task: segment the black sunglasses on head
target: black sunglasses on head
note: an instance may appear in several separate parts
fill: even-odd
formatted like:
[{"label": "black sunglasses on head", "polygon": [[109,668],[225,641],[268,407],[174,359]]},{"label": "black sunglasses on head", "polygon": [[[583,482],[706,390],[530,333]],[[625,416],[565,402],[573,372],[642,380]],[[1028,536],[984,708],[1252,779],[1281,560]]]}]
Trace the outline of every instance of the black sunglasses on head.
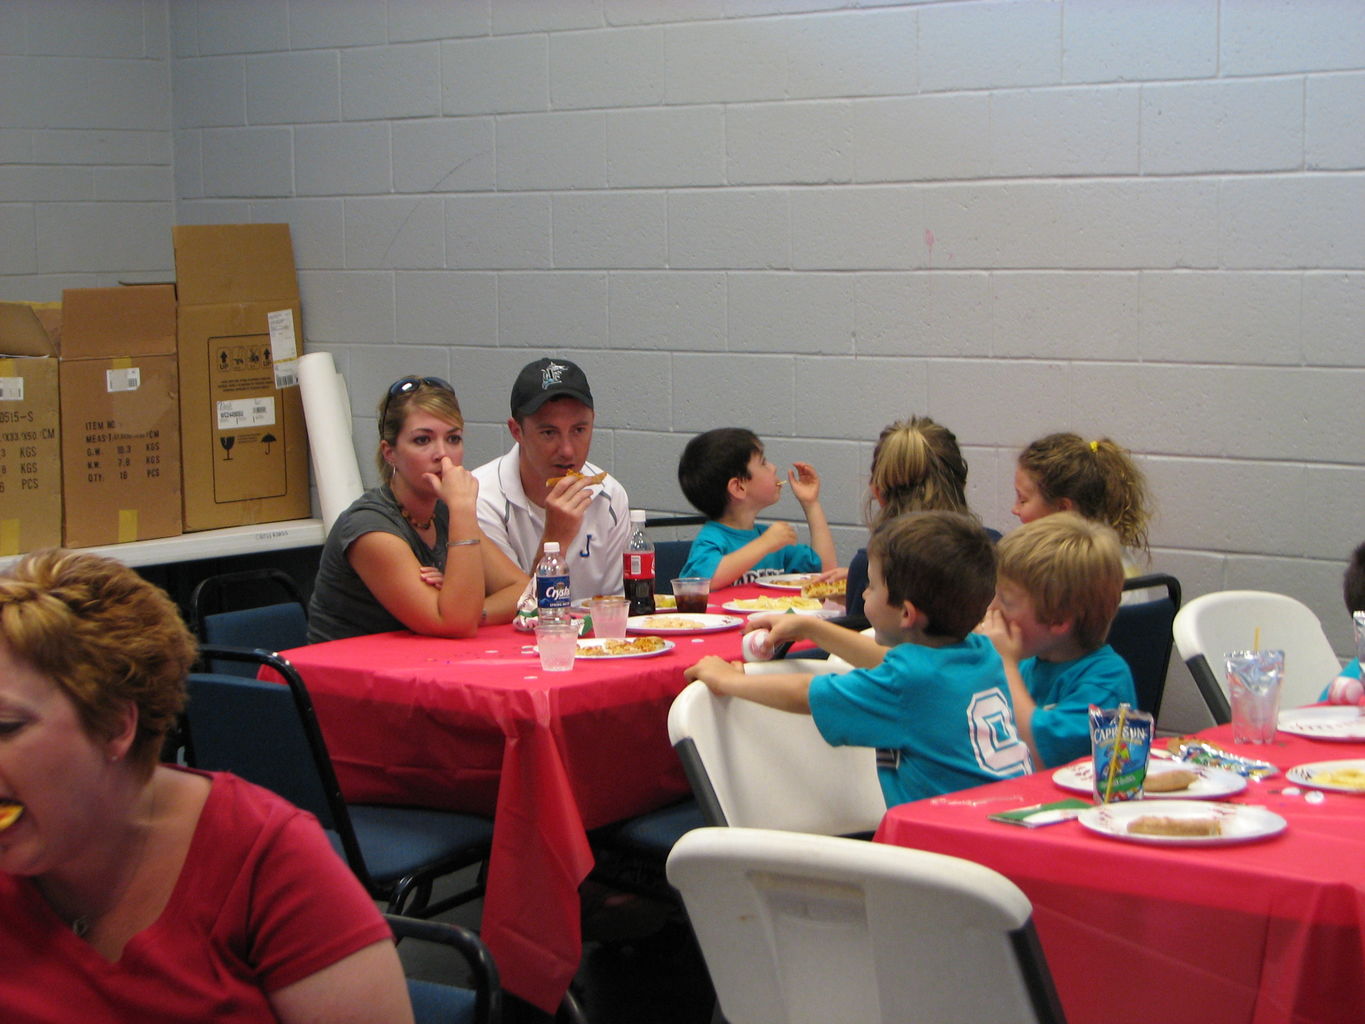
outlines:
[{"label": "black sunglasses on head", "polygon": [[441,389],[454,393],[453,387],[446,381],[438,377],[429,377],[405,376],[395,381],[388,389],[379,417],[379,430],[382,436],[384,423],[387,418],[388,408],[393,398],[401,395],[408,394],[423,386]]}]

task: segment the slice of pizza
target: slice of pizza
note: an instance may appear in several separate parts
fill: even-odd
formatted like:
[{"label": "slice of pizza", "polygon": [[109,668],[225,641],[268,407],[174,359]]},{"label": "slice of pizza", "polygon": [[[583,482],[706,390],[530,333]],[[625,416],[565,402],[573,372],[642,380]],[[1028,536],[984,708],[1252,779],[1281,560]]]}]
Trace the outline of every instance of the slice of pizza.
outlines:
[{"label": "slice of pizza", "polygon": [[846,589],[847,583],[846,579],[824,581],[812,581],[804,584],[801,590],[801,597],[821,599],[837,598],[846,596]]},{"label": "slice of pizza", "polygon": [[586,476],[578,471],[572,470],[562,476],[550,477],[546,482],[547,487],[553,487],[562,480],[574,478],[585,478],[585,485],[590,485],[601,484],[605,479],[607,475],[605,471],[590,476]]}]

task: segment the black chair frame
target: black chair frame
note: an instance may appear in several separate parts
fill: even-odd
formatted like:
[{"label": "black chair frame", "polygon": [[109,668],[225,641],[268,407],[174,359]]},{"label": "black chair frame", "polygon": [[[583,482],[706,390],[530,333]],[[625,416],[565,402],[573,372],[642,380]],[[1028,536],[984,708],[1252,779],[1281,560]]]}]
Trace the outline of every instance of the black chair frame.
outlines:
[{"label": "black chair frame", "polygon": [[1206,705],[1215,724],[1220,725],[1231,723],[1231,709],[1228,699],[1203,653],[1197,653],[1184,661]]},{"label": "black chair frame", "polygon": [[[307,606],[300,588],[294,578],[284,571],[274,568],[258,568],[218,574],[204,578],[194,587],[189,600],[190,625],[200,639],[205,641],[204,620],[207,615],[272,603],[295,603],[306,611]],[[277,590],[280,600],[271,602],[259,599],[263,594]],[[239,595],[249,595],[257,599],[243,602]]]},{"label": "black chair frame", "polygon": [[[472,988],[474,999],[472,1024],[497,1024],[503,1019],[503,995],[497,969],[490,952],[476,933],[459,925],[385,913],[385,919],[393,933],[396,943],[406,939],[436,943],[450,947],[462,958],[473,983]],[[422,987],[448,987],[441,983],[409,979],[409,989],[415,1002]],[[420,1017],[417,1024],[426,1024]]]}]

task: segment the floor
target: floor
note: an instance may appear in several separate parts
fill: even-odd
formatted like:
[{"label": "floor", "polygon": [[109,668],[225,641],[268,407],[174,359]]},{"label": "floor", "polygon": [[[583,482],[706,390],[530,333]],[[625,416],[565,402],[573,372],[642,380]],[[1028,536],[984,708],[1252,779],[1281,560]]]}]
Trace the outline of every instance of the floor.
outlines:
[{"label": "floor", "polygon": [[[573,988],[589,1024],[711,1024],[714,999],[706,969],[680,908],[588,882],[583,889],[585,905],[592,907],[584,916],[585,955]],[[420,943],[404,942],[398,949],[409,975],[435,980],[449,978],[451,952]],[[505,1018],[508,1024],[550,1024],[552,1017],[514,998],[508,1000]],[[437,918],[476,928],[481,904],[475,901]],[[455,885],[467,884],[467,880],[457,875]]]}]

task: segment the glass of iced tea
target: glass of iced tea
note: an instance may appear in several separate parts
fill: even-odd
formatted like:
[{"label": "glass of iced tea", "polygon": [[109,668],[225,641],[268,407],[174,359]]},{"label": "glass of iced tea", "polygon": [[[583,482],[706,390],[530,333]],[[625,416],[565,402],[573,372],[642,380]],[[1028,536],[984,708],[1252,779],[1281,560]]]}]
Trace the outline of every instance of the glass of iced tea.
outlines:
[{"label": "glass of iced tea", "polygon": [[704,613],[708,610],[710,579],[702,577],[688,577],[686,578],[676,578],[671,581],[676,604],[676,610],[680,613]]}]

